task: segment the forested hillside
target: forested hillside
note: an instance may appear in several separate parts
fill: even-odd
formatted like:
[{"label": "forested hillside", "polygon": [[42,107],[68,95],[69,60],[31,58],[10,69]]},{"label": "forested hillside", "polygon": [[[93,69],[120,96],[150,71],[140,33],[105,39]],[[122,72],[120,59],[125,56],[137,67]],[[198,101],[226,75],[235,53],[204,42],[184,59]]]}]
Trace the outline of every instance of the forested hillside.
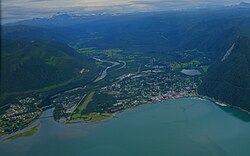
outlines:
[{"label": "forested hillside", "polygon": [[[79,79],[87,78],[90,73],[94,72],[95,69],[92,62],[86,59],[82,58],[76,51],[65,44],[59,42],[51,41],[9,41],[3,42],[2,47],[2,55],[1,84],[1,92],[17,92],[37,89],[50,86],[54,86]],[[79,73],[83,69],[89,70],[89,72],[83,73]]]},{"label": "forested hillside", "polygon": [[229,55],[212,67],[211,67],[202,84],[199,89],[199,93],[216,99],[229,104],[240,107],[247,110],[250,110],[250,39],[246,37],[239,37],[234,46],[231,52],[229,50],[228,53]]}]

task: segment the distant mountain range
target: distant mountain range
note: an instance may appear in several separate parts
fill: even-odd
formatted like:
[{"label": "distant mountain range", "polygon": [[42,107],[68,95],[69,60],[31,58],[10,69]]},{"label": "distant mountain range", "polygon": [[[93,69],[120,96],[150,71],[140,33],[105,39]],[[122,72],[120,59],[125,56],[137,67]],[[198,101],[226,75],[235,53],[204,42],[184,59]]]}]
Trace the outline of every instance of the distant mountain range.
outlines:
[{"label": "distant mountain range", "polygon": [[[11,23],[7,23],[3,25],[5,26],[22,25],[26,25],[44,27],[64,27],[86,23],[100,20],[112,17],[117,17],[123,19],[124,17],[128,17],[133,18],[137,16],[144,17],[142,16],[153,14],[159,14],[164,13],[164,14],[173,12],[180,13],[196,12],[197,13],[207,13],[208,16],[212,15],[211,14],[211,12],[215,12],[219,11],[218,17],[222,15],[223,16],[227,15],[228,17],[233,18],[234,16],[238,16],[238,14],[244,15],[245,14],[241,14],[243,10],[250,9],[250,3],[242,2],[240,4],[236,5],[225,6],[223,5],[210,5],[203,7],[199,7],[195,9],[186,9],[179,11],[159,11],[153,12],[121,13],[107,13],[100,11],[95,12],[97,13],[87,13],[80,15],[69,14],[66,12],[58,13],[51,17],[47,18],[37,18]],[[205,19],[208,17],[204,18]]]}]

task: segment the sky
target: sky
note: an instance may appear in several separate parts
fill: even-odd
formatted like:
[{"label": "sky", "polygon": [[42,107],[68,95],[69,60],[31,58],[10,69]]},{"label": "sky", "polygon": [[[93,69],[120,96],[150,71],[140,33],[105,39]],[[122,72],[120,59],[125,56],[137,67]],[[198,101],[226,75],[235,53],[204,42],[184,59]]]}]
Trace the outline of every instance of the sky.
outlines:
[{"label": "sky", "polygon": [[22,20],[34,18],[49,17],[61,12],[73,14],[86,14],[99,12],[114,13],[119,13],[142,12],[158,11],[167,10],[179,10],[183,9],[190,8],[204,7],[214,5],[230,5],[237,4],[243,1],[246,2],[250,2],[250,0],[1,0],[1,19],[2,23],[14,22]]}]

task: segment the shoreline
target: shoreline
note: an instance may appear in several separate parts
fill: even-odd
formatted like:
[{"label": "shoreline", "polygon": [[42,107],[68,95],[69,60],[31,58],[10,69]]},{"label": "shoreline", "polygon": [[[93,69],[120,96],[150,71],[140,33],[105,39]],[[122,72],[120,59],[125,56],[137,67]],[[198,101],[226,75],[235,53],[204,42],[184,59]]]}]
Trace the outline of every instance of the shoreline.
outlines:
[{"label": "shoreline", "polygon": [[10,138],[20,134],[28,132],[34,128],[38,126],[39,126],[38,131],[40,127],[41,122],[40,124],[38,121],[38,119],[26,127],[17,131],[13,133],[4,135],[0,137],[0,144],[3,143],[13,140],[16,140],[14,139],[10,139]]},{"label": "shoreline", "polygon": [[231,105],[232,104],[225,103],[210,97],[201,95],[197,95],[197,97],[208,100],[214,103],[219,106],[224,107],[228,107],[236,109],[242,112],[248,114],[246,115],[250,115],[250,111],[248,111],[240,107]]},{"label": "shoreline", "polygon": [[[179,96],[164,99],[150,102],[141,104],[127,108],[124,109],[110,114],[110,117],[105,119],[101,121],[91,122],[87,122],[83,120],[80,119],[68,122],[60,122],[54,119],[54,118],[52,119],[61,124],[67,124],[65,125],[84,123],[88,124],[95,123],[105,122],[106,121],[117,117],[117,115],[128,110],[131,110],[140,106],[146,105],[150,105],[158,103],[163,102],[170,100],[182,98],[198,98],[202,100],[206,100],[210,101],[215,104],[221,107],[227,107],[239,110],[240,111],[247,114],[248,115],[250,115],[250,111],[248,111],[239,107],[235,106],[225,103],[218,101],[213,98],[201,95],[195,94],[197,95],[191,94],[193,95],[177,95]],[[9,137],[25,132],[34,127],[38,124],[38,120],[40,119],[38,119],[29,124],[28,126],[13,133],[4,135],[0,137],[0,143],[3,143],[3,139],[4,140]],[[43,114],[39,115],[42,116],[42,115]]]}]

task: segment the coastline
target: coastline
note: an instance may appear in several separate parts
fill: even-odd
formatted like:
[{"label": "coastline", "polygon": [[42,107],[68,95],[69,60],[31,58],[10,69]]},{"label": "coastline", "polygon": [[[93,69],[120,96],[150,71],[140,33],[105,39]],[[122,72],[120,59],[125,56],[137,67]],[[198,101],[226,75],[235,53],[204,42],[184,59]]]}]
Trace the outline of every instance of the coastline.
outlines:
[{"label": "coastline", "polygon": [[[134,106],[129,107],[122,110],[120,110],[114,113],[110,114],[110,117],[100,121],[88,122],[85,121],[80,119],[67,122],[60,122],[56,120],[53,118],[56,122],[63,124],[71,124],[84,123],[88,124],[93,123],[98,123],[106,121],[117,117],[117,115],[125,111],[130,110],[131,110],[140,106],[147,105],[155,104],[159,102],[162,102],[174,99],[183,98],[198,98],[202,100],[208,100],[221,107],[228,107],[236,109],[248,115],[250,115],[250,111],[245,110],[239,107],[235,106],[225,103],[221,102],[210,97],[197,94],[192,94],[188,95],[179,95],[173,96],[170,98],[164,98],[159,100],[155,100],[151,102],[144,103]],[[0,137],[0,143],[4,143],[7,138],[26,132],[35,127],[39,124],[39,119],[36,119],[30,124],[28,126],[13,133],[4,135]],[[39,115],[42,116],[43,116],[43,114]]]},{"label": "coastline", "polygon": [[197,97],[208,100],[216,104],[217,105],[221,106],[222,107],[228,107],[236,109],[249,115],[250,115],[250,111],[248,111],[244,109],[241,108],[241,107],[230,105],[232,104],[225,103],[210,97],[202,95],[197,95]]},{"label": "coastline", "polygon": [[38,120],[37,118],[37,120],[30,124],[26,127],[17,131],[13,133],[4,135],[0,137],[0,144],[9,141],[16,139],[16,138],[11,139],[11,138],[20,134],[22,134],[28,132],[34,128],[38,126],[38,131],[40,127],[40,124]]}]

